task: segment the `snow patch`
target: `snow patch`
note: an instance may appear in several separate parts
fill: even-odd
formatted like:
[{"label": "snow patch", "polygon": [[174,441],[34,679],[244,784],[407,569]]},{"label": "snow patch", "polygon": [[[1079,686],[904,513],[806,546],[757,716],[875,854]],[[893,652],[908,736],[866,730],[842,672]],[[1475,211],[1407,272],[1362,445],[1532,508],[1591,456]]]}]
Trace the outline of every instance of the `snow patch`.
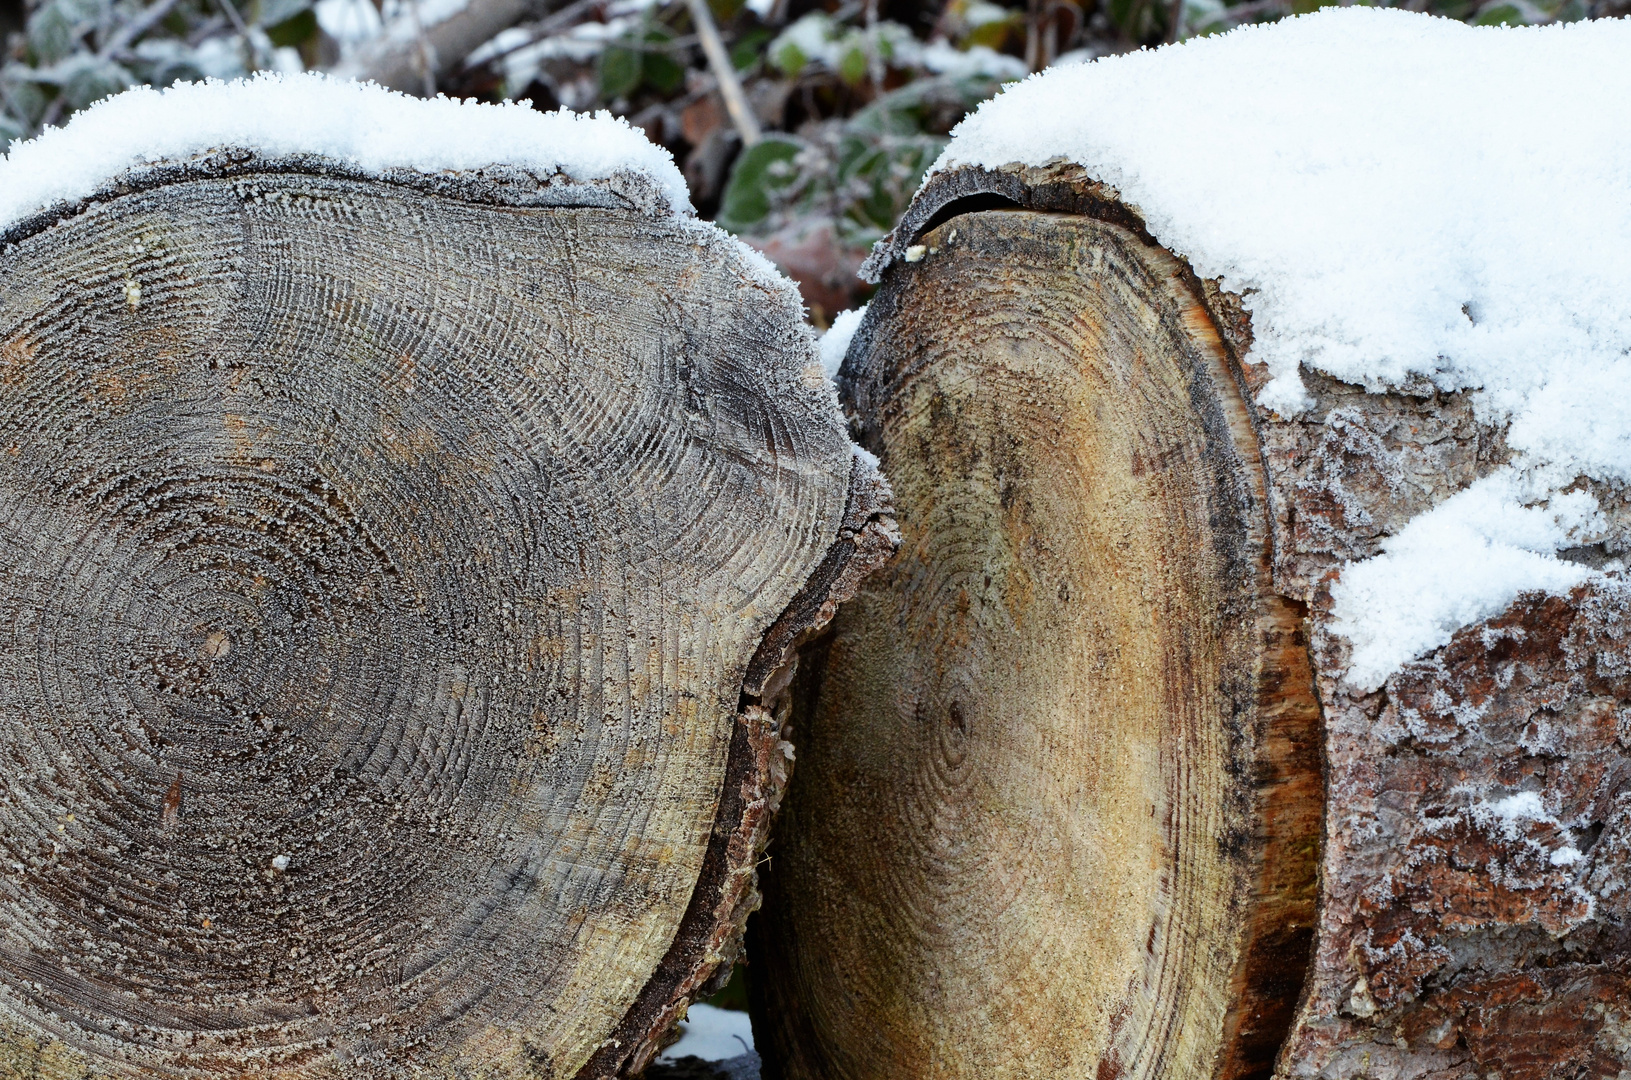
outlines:
[{"label": "snow patch", "polygon": [[[1535,822],[1554,827],[1567,838],[1569,834],[1562,822],[1546,809],[1540,793],[1525,790],[1491,803],[1481,800],[1474,803],[1471,815],[1474,821],[1497,828],[1508,841],[1515,841],[1524,837],[1526,822]],[[1586,857],[1571,841],[1551,851],[1531,838],[1526,843],[1543,855],[1550,866],[1557,867],[1574,866]]]},{"label": "snow patch", "polygon": [[1525,821],[1538,821],[1555,823],[1555,818],[1546,811],[1539,794],[1532,791],[1523,791],[1487,805],[1489,812],[1502,827],[1508,838],[1516,839],[1519,834],[1519,823]]},{"label": "snow patch", "polygon": [[[1471,390],[1479,420],[1507,427],[1515,465],[1410,522],[1378,557],[1346,568],[1335,591],[1339,628],[1354,644],[1352,681],[1372,689],[1403,662],[1445,643],[1457,628],[1497,613],[1524,589],[1570,589],[1591,574],[1552,555],[1590,529],[1597,508],[1587,496],[1563,490],[1581,476],[1631,482],[1631,63],[1631,19],[1522,28],[1482,27],[1395,10],[1355,6],[1039,73],[987,103],[961,124],[933,170],[1074,161],[1120,193],[1162,243],[1244,300],[1254,323],[1250,360],[1265,364],[1272,377],[1257,399],[1262,408],[1291,417],[1313,406],[1299,372],[1309,368],[1378,391],[1425,379],[1441,391]],[[1197,101],[1228,101],[1226,112],[1195,108]],[[1591,101],[1592,108],[1560,109],[1564,101]]]},{"label": "snow patch", "polygon": [[859,308],[844,311],[835,316],[828,329],[821,337],[818,344],[820,358],[823,370],[829,379],[835,379],[856,331],[866,313],[866,304]]},{"label": "snow patch", "polygon": [[231,82],[182,83],[161,91],[142,86],[111,97],[75,115],[66,126],[14,146],[0,163],[0,229],[51,205],[85,198],[128,169],[167,160],[181,160],[224,148],[244,148],[268,155],[316,154],[371,172],[406,169],[427,173],[469,171],[502,164],[586,182],[634,172],[649,177],[675,214],[690,213],[687,187],[669,152],[650,143],[639,130],[608,114],[541,113],[521,104],[485,104],[440,98],[428,100],[315,74],[287,75],[262,73],[250,79]]},{"label": "snow patch", "polygon": [[755,1049],[748,1013],[722,1009],[705,1004],[692,1004],[686,1019],[680,1023],[681,1038],[665,1050],[658,1061],[672,1061],[682,1057],[693,1056],[706,1061],[720,1061],[738,1057]]},{"label": "snow patch", "polygon": [[1446,644],[1457,629],[1499,614],[1524,591],[1563,593],[1585,582],[1593,573],[1586,567],[1557,559],[1556,549],[1592,542],[1604,522],[1595,498],[1587,492],[1552,492],[1543,480],[1508,467],[1493,473],[1410,521],[1397,535],[1382,542],[1383,554],[1347,566],[1333,590],[1333,629],[1353,643],[1347,681],[1367,692],[1379,688],[1388,676],[1409,660]]},{"label": "snow patch", "polygon": [[322,30],[337,41],[343,51],[350,51],[377,36],[382,30],[382,20],[379,12],[369,0],[317,0],[313,8],[315,16]]},{"label": "snow patch", "polygon": [[1584,858],[1583,853],[1571,845],[1557,849],[1552,852],[1549,861],[1552,866],[1567,866],[1576,864]]},{"label": "snow patch", "polygon": [[966,50],[960,50],[945,41],[936,41],[919,47],[910,59],[914,59],[928,71],[956,78],[969,78],[982,77],[1010,81],[1022,79],[1029,73],[1023,60],[999,53],[987,46],[975,45]]}]

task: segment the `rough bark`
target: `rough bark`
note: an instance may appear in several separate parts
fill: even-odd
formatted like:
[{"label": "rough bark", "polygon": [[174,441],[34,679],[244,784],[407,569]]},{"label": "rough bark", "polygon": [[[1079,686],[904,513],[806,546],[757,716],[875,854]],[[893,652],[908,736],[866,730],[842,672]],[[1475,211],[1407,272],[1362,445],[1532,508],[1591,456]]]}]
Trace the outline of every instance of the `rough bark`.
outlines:
[{"label": "rough bark", "polygon": [[588,186],[522,174],[365,178],[332,163],[229,154],[141,171],[80,205],[57,208],[10,230],[0,260],[0,623],[9,628],[0,670],[0,1076],[613,1076],[639,1070],[684,1005],[729,968],[756,897],[753,868],[789,766],[775,713],[791,649],[890,547],[883,486],[850,447],[789,293],[761,283],[722,233],[667,213],[639,176]]},{"label": "rough bark", "polygon": [[[1041,1030],[1098,1063],[1100,1077],[1146,1074],[1281,1077],[1622,1078],[1631,1069],[1631,591],[1614,574],[1566,597],[1522,596],[1504,612],[1398,672],[1375,694],[1346,682],[1346,643],[1329,626],[1330,588],[1343,563],[1375,554],[1409,520],[1509,460],[1503,430],[1475,417],[1469,396],[1410,386],[1383,394],[1304,373],[1317,407],[1297,419],[1259,410],[1251,403],[1268,374],[1250,361],[1251,323],[1239,299],[1177,264],[1170,305],[1145,291],[1146,321],[1175,305],[1187,312],[1181,331],[1116,347],[1135,376],[1099,396],[1087,433],[1114,411],[1133,416],[1157,381],[1149,357],[1219,344],[1226,377],[1214,377],[1187,410],[1169,402],[1145,435],[1196,423],[1209,400],[1238,402],[1249,421],[1232,426],[1244,475],[1263,477],[1265,499],[1237,509],[1264,570],[1254,579],[1259,612],[1282,611],[1279,634],[1256,646],[1260,688],[1275,684],[1301,703],[1311,667],[1320,710],[1276,726],[1263,688],[1217,805],[1283,770],[1288,813],[1253,795],[1254,840],[1229,869],[1261,883],[1234,909],[1246,942],[1287,930],[1278,947],[1238,946],[1228,998],[1230,1011],[1190,1044],[1185,1073],[1144,1043],[1130,1058],[1100,1026],[1033,1004],[1072,998],[1104,975],[1039,936],[1012,952],[1007,987],[954,1014],[1013,1076]],[[935,761],[927,742],[943,716],[918,710],[897,654],[919,640],[920,627],[963,625],[990,669],[1024,664],[1028,679],[1051,680],[1051,693],[1079,711],[1091,701],[1059,676],[1038,669],[1035,644],[1005,627],[968,622],[960,592],[921,592],[1000,540],[1022,567],[1047,567],[1101,504],[1078,500],[1027,520],[999,498],[925,482],[944,446],[908,436],[932,384],[941,422],[969,443],[1054,463],[1050,483],[1076,484],[1097,458],[1079,432],[1050,442],[1038,420],[1070,413],[1076,394],[1069,357],[1092,360],[1094,340],[1115,342],[1116,322],[1081,297],[1125,293],[1160,253],[1134,208],[1072,166],[953,171],[924,189],[868,266],[882,289],[846,360],[847,404],[897,480],[906,550],[890,576],[866,589],[824,642],[826,674],[806,664],[793,738],[807,767],[790,791],[754,944],[759,969],[787,973],[758,1003],[763,1052],[783,1075],[881,1076],[853,1056],[882,1039],[910,1049],[895,1075],[975,1076],[952,1037],[953,1024],[911,1019],[902,998],[960,1007],[979,983],[966,970],[981,951],[1020,940],[1062,871],[1004,875],[1033,849],[1049,851],[1054,867],[1103,859],[1103,847],[1050,824],[1048,786],[1020,794],[1024,832],[1004,836],[972,827],[967,808],[923,803],[917,821],[932,843],[847,826],[847,803],[911,805],[914,778]],[[964,918],[984,933],[949,935],[931,918],[892,951],[867,935],[915,901],[895,883],[963,866]],[[1111,232],[1137,260],[1093,259],[1089,240],[1063,258],[989,238],[999,221],[1029,245],[1067,225],[1087,237]],[[1625,492],[1591,482],[1616,531],[1601,548],[1563,554],[1596,564],[1631,547]],[[1050,686],[1006,702],[1010,731],[1048,731]],[[1289,936],[1308,908],[1280,909],[1281,897],[1307,897],[1306,864],[1317,855],[1319,897],[1312,947]],[[828,773],[881,741],[896,753],[846,793]],[[1009,739],[1008,768],[1049,763],[1069,739]],[[969,311],[1006,289],[1010,325],[997,335],[971,330]],[[1536,792],[1546,817],[1506,824],[1488,806],[1520,792]],[[1052,354],[1064,371],[1017,392],[1016,373]],[[968,523],[960,550],[935,517],[953,497]],[[832,1014],[841,1008],[881,1018],[880,1034],[852,1032]],[[1203,919],[1183,926],[1226,955],[1234,945]],[[1082,915],[1056,904],[1054,934],[1081,934]],[[1185,968],[1188,987],[1217,985],[1216,965]],[[867,644],[893,627],[908,644],[887,653]],[[1090,748],[1075,767],[1084,783],[1103,771]],[[850,688],[871,679],[882,700],[855,704]],[[898,296],[925,306],[897,326]],[[1171,857],[1155,836],[1141,838],[1150,857]],[[962,368],[986,362],[978,391]],[[1567,845],[1582,853],[1576,862],[1550,858]],[[880,375],[917,364],[912,381]]]}]

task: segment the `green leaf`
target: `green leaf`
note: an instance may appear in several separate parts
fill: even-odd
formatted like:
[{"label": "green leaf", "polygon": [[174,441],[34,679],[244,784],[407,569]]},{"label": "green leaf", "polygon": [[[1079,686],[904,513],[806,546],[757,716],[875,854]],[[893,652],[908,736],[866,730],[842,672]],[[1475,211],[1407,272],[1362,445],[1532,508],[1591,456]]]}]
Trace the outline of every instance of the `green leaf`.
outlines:
[{"label": "green leaf", "polygon": [[14,64],[8,66],[4,74],[9,106],[31,124],[39,124],[50,100],[40,84],[27,77],[33,73],[24,65]]},{"label": "green leaf", "polygon": [[74,109],[81,109],[94,102],[122,91],[137,82],[133,75],[122,66],[111,61],[88,58],[88,62],[78,66],[62,83],[62,92]]},{"label": "green leaf", "polygon": [[642,75],[642,57],[640,51],[620,46],[610,46],[602,52],[599,63],[599,74],[601,94],[604,98],[613,99],[626,96],[634,91],[640,83]]},{"label": "green leaf", "polygon": [[1506,25],[1519,26],[1526,25],[1526,20],[1522,12],[1515,4],[1502,3],[1482,9],[1474,21],[1476,25]]},{"label": "green leaf", "polygon": [[804,71],[810,59],[798,45],[790,41],[786,41],[774,48],[770,56],[771,63],[787,77],[796,77]]},{"label": "green leaf", "polygon": [[641,38],[641,77],[643,82],[665,95],[671,94],[683,84],[685,73],[685,65],[675,60],[672,48],[673,34],[666,26],[654,22],[649,24]]},{"label": "green leaf", "polygon": [[983,45],[999,51],[1003,48],[1012,32],[1024,22],[1016,16],[1012,19],[990,21],[973,27],[963,37],[959,43],[965,49]]},{"label": "green leaf", "polygon": [[314,11],[308,8],[292,18],[266,28],[267,36],[275,47],[295,47],[313,38],[318,30],[318,23]]},{"label": "green leaf", "polygon": [[759,60],[762,49],[771,36],[770,32],[763,28],[755,28],[742,35],[731,48],[730,54],[733,67],[739,70],[748,70]]},{"label": "green leaf", "polygon": [[801,142],[792,138],[771,136],[740,153],[732,166],[731,174],[722,194],[717,223],[731,232],[742,232],[765,220],[771,212],[775,190],[789,185],[793,179],[788,168],[804,146]]},{"label": "green leaf", "polygon": [[65,10],[64,5],[53,0],[36,10],[29,18],[26,32],[29,47],[38,65],[47,66],[56,63],[72,51],[76,37],[76,20]]},{"label": "green leaf", "polygon": [[105,22],[110,14],[111,0],[57,0],[69,18],[83,29]]},{"label": "green leaf", "polygon": [[673,94],[683,84],[686,69],[665,52],[646,52],[642,60],[642,69],[645,81],[659,92],[665,95]]},{"label": "green leaf", "polygon": [[851,85],[857,85],[866,77],[869,64],[869,55],[861,43],[851,41],[841,55],[837,73],[844,82]]}]

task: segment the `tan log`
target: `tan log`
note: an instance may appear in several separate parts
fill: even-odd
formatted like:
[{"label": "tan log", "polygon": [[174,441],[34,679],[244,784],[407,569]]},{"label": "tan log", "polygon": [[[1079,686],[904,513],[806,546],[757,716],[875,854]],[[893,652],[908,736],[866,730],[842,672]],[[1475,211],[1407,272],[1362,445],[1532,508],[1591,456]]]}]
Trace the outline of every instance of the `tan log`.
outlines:
[{"label": "tan log", "polygon": [[686,1004],[728,971],[755,896],[753,868],[788,765],[774,715],[788,652],[889,548],[879,480],[853,453],[790,290],[765,282],[723,233],[664,212],[638,176],[592,185],[506,173],[368,178],[332,162],[236,154],[142,170],[91,199],[13,227],[0,257],[0,626],[0,1076],[33,1080],[100,1077],[607,1077],[638,1072]]},{"label": "tan log", "polygon": [[[869,267],[883,278],[839,377],[853,423],[896,487],[903,551],[812,646],[795,687],[791,724],[801,768],[788,793],[751,942],[756,1031],[768,1078],[1075,1076],[1121,1078],[1618,1076],[1631,1065],[1631,721],[1630,591],[1610,581],[1562,598],[1527,597],[1365,694],[1344,681],[1347,644],[1329,628],[1330,583],[1343,562],[1372,555],[1405,521],[1508,460],[1500,431],[1478,423],[1467,396],[1412,390],[1381,394],[1305,372],[1317,407],[1289,420],[1252,404],[1267,372],[1250,361],[1251,324],[1242,304],[1154,242],[1134,209],[1073,166],[953,171],[931,180]],[[1478,794],[1524,790],[1561,809],[1553,821],[1492,822]],[[1573,838],[1581,861],[1555,865],[1546,856]],[[1622,523],[1624,495],[1596,491]]]}]

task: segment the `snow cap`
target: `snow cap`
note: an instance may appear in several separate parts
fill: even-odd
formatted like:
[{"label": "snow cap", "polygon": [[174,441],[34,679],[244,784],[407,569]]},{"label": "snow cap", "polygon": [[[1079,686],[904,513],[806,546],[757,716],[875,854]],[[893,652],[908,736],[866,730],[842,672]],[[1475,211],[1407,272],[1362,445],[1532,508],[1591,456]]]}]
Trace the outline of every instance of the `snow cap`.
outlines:
[{"label": "snow cap", "polygon": [[1336,628],[1354,644],[1350,681],[1373,689],[1403,662],[1446,643],[1455,629],[1497,614],[1524,589],[1564,590],[1590,574],[1555,558],[1556,549],[1598,542],[1605,526],[1593,496],[1570,489],[1578,477],[1631,483],[1631,19],[1521,28],[1481,27],[1395,10],[1351,6],[1042,73],[1010,88],[964,121],[932,170],[1076,162],[1139,213],[1155,239],[1244,300],[1252,318],[1251,362],[1266,364],[1271,377],[1256,401],[1262,409],[1293,417],[1314,407],[1300,372],[1313,369],[1375,391],[1408,386],[1470,392],[1478,420],[1504,428],[1515,461],[1412,522],[1377,557],[1346,569],[1334,592]]},{"label": "snow cap", "polygon": [[161,91],[139,86],[98,103],[32,140],[15,144],[0,163],[0,231],[47,207],[85,199],[128,170],[165,161],[182,161],[216,150],[243,149],[267,156],[318,155],[367,173],[407,170],[430,174],[473,171],[498,164],[590,183],[632,173],[647,178],[677,215],[691,212],[687,187],[670,154],[609,113],[538,112],[525,103],[486,104],[444,98],[419,99],[367,83],[343,81],[315,73],[287,75],[264,72],[246,80],[177,84]]}]

